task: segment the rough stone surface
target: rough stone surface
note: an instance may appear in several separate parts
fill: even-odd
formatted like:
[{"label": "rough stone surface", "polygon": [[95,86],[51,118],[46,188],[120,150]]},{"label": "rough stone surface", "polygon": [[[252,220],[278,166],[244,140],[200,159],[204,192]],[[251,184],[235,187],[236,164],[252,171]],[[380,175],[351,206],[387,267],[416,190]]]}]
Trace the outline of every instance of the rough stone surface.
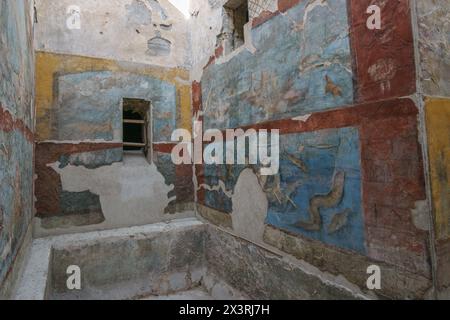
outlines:
[{"label": "rough stone surface", "polygon": [[[287,234],[272,227],[267,227],[264,236],[264,241],[268,244],[277,248],[293,256],[297,259],[306,261],[312,265],[317,267],[323,272],[327,272],[336,276],[343,275],[347,280],[361,288],[367,288],[366,284],[368,276],[366,271],[368,267],[374,264],[380,266],[382,273],[382,289],[375,293],[388,298],[397,299],[420,299],[426,297],[432,285],[430,280],[431,275],[425,276],[420,275],[413,272],[409,272],[400,267],[373,260],[358,254],[347,252],[324,246],[319,242]],[[401,286],[397,285],[402,282]]]},{"label": "rough stone surface", "polygon": [[[105,231],[66,235],[34,240],[31,249],[31,254],[20,282],[15,298],[35,300],[50,299],[155,299],[194,298],[198,297],[224,300],[233,299],[283,299],[370,298],[354,288],[333,284],[326,275],[313,270],[311,266],[295,264],[274,253],[215,228],[204,224],[195,219],[185,219],[164,223]],[[81,271],[82,290],[67,291],[67,268],[71,265],[78,265]]]},{"label": "rough stone surface", "polygon": [[[196,287],[200,283],[191,283],[191,272],[203,267],[204,234],[201,226],[178,230],[174,232],[159,232],[144,237],[139,235],[128,239],[104,239],[100,242],[85,244],[81,243],[63,248],[57,248],[53,251],[52,260],[52,290],[49,297],[53,299],[83,298],[88,299],[103,298],[126,299],[152,294],[165,295],[176,292],[188,290]],[[82,283],[82,290],[74,293],[67,290],[66,283],[67,276],[66,269],[69,265],[78,265],[83,272]],[[96,257],[93,261],[92,257]]]},{"label": "rough stone surface", "polygon": [[450,30],[450,18],[448,14],[450,7],[450,0],[421,0],[416,2],[417,8],[419,37],[420,65],[422,76],[420,80],[423,87],[423,90],[426,95],[450,97],[450,40],[449,36]]},{"label": "rough stone surface", "polygon": [[319,277],[309,274],[299,267],[282,260],[280,256],[269,252],[253,244],[230,235],[211,226],[210,231],[206,240],[207,246],[206,256],[210,270],[227,283],[250,297],[254,299],[348,299],[355,298],[352,293],[341,288],[326,285]]}]

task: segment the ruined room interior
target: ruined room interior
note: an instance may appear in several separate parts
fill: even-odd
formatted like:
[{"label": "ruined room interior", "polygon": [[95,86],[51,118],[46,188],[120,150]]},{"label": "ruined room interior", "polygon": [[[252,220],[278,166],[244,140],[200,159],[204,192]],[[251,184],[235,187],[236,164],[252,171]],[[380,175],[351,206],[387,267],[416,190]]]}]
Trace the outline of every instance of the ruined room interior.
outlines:
[{"label": "ruined room interior", "polygon": [[[101,299],[126,300],[185,299],[189,300],[450,299],[450,0],[5,0],[0,0],[0,299],[5,300],[80,300]],[[220,133],[230,129],[279,130],[279,168],[270,175],[262,175],[262,165],[245,162],[240,164],[195,162],[174,163],[172,155],[179,142],[172,137],[178,128],[191,133],[193,138],[209,130]],[[183,150],[207,149],[206,141]]]}]

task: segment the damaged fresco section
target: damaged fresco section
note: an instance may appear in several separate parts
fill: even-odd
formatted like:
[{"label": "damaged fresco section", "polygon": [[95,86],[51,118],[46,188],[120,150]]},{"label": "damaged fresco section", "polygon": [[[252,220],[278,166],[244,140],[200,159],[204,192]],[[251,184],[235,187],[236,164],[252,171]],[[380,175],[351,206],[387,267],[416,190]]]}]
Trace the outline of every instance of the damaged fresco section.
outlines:
[{"label": "damaged fresco section", "polygon": [[122,109],[121,104],[123,98],[143,99],[151,102],[152,106],[153,132],[153,142],[170,141],[171,132],[176,128],[176,90],[174,85],[154,78],[139,75],[106,71],[102,72],[90,72],[65,75],[58,77],[58,98],[55,119],[53,140],[91,140],[122,141]]},{"label": "damaged fresco section", "polygon": [[[169,202],[167,206],[164,210],[165,214],[173,215],[177,213],[192,210],[194,210],[194,204],[195,200],[193,178],[192,180],[193,171],[191,165],[176,165],[172,162],[170,153],[155,150],[153,156],[154,164],[163,177],[166,185],[172,188],[167,195]],[[168,149],[172,149],[170,145]]]},{"label": "damaged fresco section", "polygon": [[7,293],[3,292],[5,279],[13,273],[9,270],[15,261],[24,240],[32,218],[33,212],[33,113],[34,77],[33,30],[31,8],[31,1],[21,0],[14,1],[0,0],[0,58],[0,111],[0,299]]},{"label": "damaged fresco section", "polygon": [[241,173],[246,167],[245,165],[222,165],[204,165],[204,183],[200,187],[204,193],[204,204],[209,207],[229,214],[232,214],[232,197],[235,186]]},{"label": "damaged fresco section", "polygon": [[[246,45],[229,54],[217,45],[200,78],[192,85],[194,117],[204,121],[204,130],[230,128],[280,130],[280,170],[277,176],[259,177],[256,170],[246,170],[246,180],[241,185],[257,180],[259,184],[243,195],[235,194],[236,179],[226,166],[196,166],[198,186],[199,215],[212,223],[228,229],[246,239],[274,247],[336,276],[343,276],[362,288],[366,287],[366,270],[368,265],[376,263],[387,276],[381,291],[386,297],[424,297],[432,285],[429,249],[429,218],[422,152],[418,100],[406,98],[416,92],[416,71],[410,1],[356,0],[317,1],[279,0],[278,11],[264,14],[247,26]],[[381,7],[383,16],[381,29],[367,33],[365,12],[372,3]],[[234,226],[240,222],[256,220],[255,224],[240,228]],[[249,230],[263,226],[263,235]],[[447,244],[441,250],[449,252]],[[397,284],[400,276],[402,285]]]},{"label": "damaged fresco section", "polygon": [[361,180],[359,134],[357,128],[344,128],[342,129],[331,129],[309,133],[285,135],[281,137],[280,142],[281,149],[280,170],[277,176],[268,176],[264,188],[269,200],[269,208],[267,223],[276,227],[286,230],[291,233],[301,235],[340,247],[364,253],[364,227],[361,202]]},{"label": "damaged fresco section", "polygon": [[[106,71],[60,75],[54,80],[57,85],[55,101],[58,107],[52,109],[54,114],[50,139],[64,143],[38,145],[38,153],[37,167],[38,179],[37,183],[38,211],[37,216],[43,218],[41,226],[46,229],[93,225],[104,223],[111,208],[101,196],[114,194],[128,182],[125,172],[132,170],[131,165],[136,162],[130,161],[130,167],[122,167],[123,158],[122,135],[122,98],[133,98],[151,101],[152,113],[153,141],[169,140],[172,131],[176,125],[176,90],[174,85],[148,76]],[[81,177],[91,172],[91,179],[72,187],[70,191],[65,189],[63,182],[77,172]],[[93,192],[95,179],[102,177],[104,181],[98,181],[104,188]],[[51,158],[45,153],[46,148],[50,148],[59,155]],[[144,165],[149,165],[143,157],[144,163],[137,164],[140,169]],[[65,142],[73,140],[73,144],[66,145]],[[88,144],[79,143],[86,140]],[[116,143],[102,143],[107,141]],[[114,172],[108,173],[114,168]]]},{"label": "damaged fresco section", "polygon": [[236,184],[243,170],[249,168],[256,173],[259,183],[269,202],[266,223],[291,233],[318,240],[322,242],[362,253],[365,253],[364,238],[364,229],[361,193],[360,143],[358,128],[344,128],[340,129],[329,129],[306,133],[294,133],[280,136],[280,171],[274,176],[260,176],[258,165],[204,165],[202,179],[203,183],[199,186],[201,191],[204,205],[225,214],[233,215],[233,197]]},{"label": "damaged fresco section", "polygon": [[[89,225],[103,223],[105,219],[102,209],[99,195],[91,192],[87,190],[79,192],[69,192],[61,189],[60,198],[60,212],[57,216],[63,218],[55,220],[64,220],[64,224],[73,226],[80,225]],[[83,152],[70,155],[62,155],[57,162],[59,163],[58,168],[61,170],[67,167],[82,167],[93,170],[105,166],[110,166],[116,163],[123,161],[123,152],[122,148],[113,148],[89,152]],[[51,226],[51,223],[45,223],[53,220],[49,220],[42,222],[45,227]]]},{"label": "damaged fresco section", "polygon": [[[39,143],[37,152],[40,156],[37,165],[38,177],[36,184],[38,219],[36,223],[36,233],[40,236],[57,233],[97,230],[125,227],[132,225],[141,225],[163,221],[169,218],[166,211],[171,201],[175,203],[177,194],[171,177],[176,177],[172,167],[166,171],[162,170],[153,163],[148,163],[146,158],[139,154],[125,153],[122,159],[122,149],[121,144],[108,143],[91,143],[69,144]],[[173,218],[183,218],[191,215],[190,213],[177,211]],[[50,155],[45,159],[44,154]],[[110,154],[105,159],[105,154]]]},{"label": "damaged fresco section", "polygon": [[[99,229],[106,229],[159,222],[165,220],[192,216],[194,198],[192,180],[192,168],[175,167],[170,160],[170,140],[172,131],[179,127],[190,129],[190,89],[187,70],[181,69],[163,68],[133,63],[57,54],[37,52],[37,120],[38,134],[36,168],[37,179],[36,183],[37,217],[36,229],[39,236]],[[146,110],[152,131],[148,136],[147,154],[124,153],[122,139],[123,99],[148,101],[151,108]],[[159,147],[169,156],[169,161],[158,154]]]},{"label": "damaged fresco section", "polygon": [[[36,217],[41,218],[43,228],[51,228],[69,226],[79,226],[102,223],[105,220],[98,195],[93,193],[86,189],[78,192],[69,192],[63,189],[61,178],[55,169],[62,170],[68,167],[82,167],[93,170],[122,161],[122,145],[109,143],[97,144],[89,144],[85,143],[73,144],[38,143],[36,146],[36,172],[38,173],[36,181]],[[52,168],[52,163],[58,163],[57,168]]]},{"label": "damaged fresco section", "polygon": [[203,109],[205,118],[205,128],[234,128],[264,121],[282,119],[353,103],[353,85],[350,46],[348,33],[347,8],[344,1],[335,0],[326,2],[311,8],[309,2],[303,1],[288,11],[272,18],[269,23],[262,24],[251,30],[252,45],[256,48],[255,54],[245,49],[221,64],[220,59],[205,69],[202,80]]},{"label": "damaged fresco section", "polygon": [[[253,167],[254,176],[268,201],[268,210],[258,203],[249,204],[245,209],[259,219],[255,225],[265,223],[263,238],[255,238],[256,242],[266,244],[318,266],[323,271],[337,275],[341,274],[364,288],[366,278],[351,275],[355,269],[365,270],[369,264],[379,263],[390,278],[386,280],[384,292],[389,296],[423,296],[430,287],[431,271],[428,262],[428,231],[426,221],[428,211],[420,206],[426,198],[421,151],[418,135],[418,110],[413,101],[407,98],[379,103],[365,104],[324,112],[314,113],[307,117],[299,117],[253,125],[255,129],[280,129],[280,175],[261,177]],[[221,166],[204,166],[196,170],[199,185],[205,184],[198,193],[200,215],[212,223],[232,230],[247,239],[249,232],[244,228],[234,228],[234,224],[243,219],[233,209],[240,208],[239,201],[249,201],[236,194],[234,176]],[[405,270],[405,285],[399,289],[395,282],[395,275],[398,268]],[[341,264],[347,255],[352,257],[351,265]],[[327,256],[319,256],[323,249],[327,252]],[[258,188],[252,188],[250,192],[256,192]]]}]

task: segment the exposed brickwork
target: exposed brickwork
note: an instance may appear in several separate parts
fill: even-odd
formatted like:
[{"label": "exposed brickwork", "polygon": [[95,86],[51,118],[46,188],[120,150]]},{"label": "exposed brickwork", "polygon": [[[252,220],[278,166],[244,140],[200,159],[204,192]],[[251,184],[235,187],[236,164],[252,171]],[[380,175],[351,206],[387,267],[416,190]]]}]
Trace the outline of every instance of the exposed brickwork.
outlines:
[{"label": "exposed brickwork", "polygon": [[278,0],[278,10],[281,12],[285,12],[291,8],[295,6],[301,2],[301,0]]},{"label": "exposed brickwork", "polygon": [[280,13],[280,11],[270,12],[272,11],[263,11],[259,16],[253,19],[252,24],[252,28],[255,28],[260,25],[269,20]]}]

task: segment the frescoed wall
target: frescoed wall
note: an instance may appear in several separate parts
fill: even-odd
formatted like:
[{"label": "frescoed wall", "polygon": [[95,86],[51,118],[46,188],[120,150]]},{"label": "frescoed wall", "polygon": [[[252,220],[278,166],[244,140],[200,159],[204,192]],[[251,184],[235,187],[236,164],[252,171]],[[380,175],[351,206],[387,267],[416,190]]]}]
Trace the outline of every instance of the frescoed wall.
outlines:
[{"label": "frescoed wall", "polygon": [[[161,149],[164,154],[170,153],[172,131],[179,127],[190,129],[191,105],[187,71],[180,68],[174,69],[69,55],[38,52],[36,65],[37,77],[36,107],[37,111],[36,184],[37,234],[41,235],[137,225],[192,215],[194,199],[192,189],[192,171],[182,170],[176,175],[178,168],[166,166],[167,159],[158,156]],[[122,102],[123,98],[142,99],[151,102],[153,160],[150,153],[147,159],[127,158],[123,157],[122,132]]]},{"label": "frescoed wall", "polygon": [[[195,216],[240,239],[227,242],[227,250],[211,250],[215,266],[235,282],[254,283],[254,269],[245,266],[251,262],[270,271],[266,261],[282,259],[339,283],[340,287],[372,297],[414,299],[450,297],[450,148],[449,22],[450,0],[248,0],[249,21],[244,28],[244,43],[235,49],[229,46],[231,23],[224,8],[228,0],[194,0],[188,20],[166,0],[79,0],[75,11],[70,0],[0,0],[0,298],[9,290],[13,269],[33,230],[35,237],[136,226]],[[193,164],[175,165],[171,159],[171,133],[180,127],[191,131],[193,120],[203,121],[203,129],[280,130],[279,171],[268,177],[260,174],[261,164]],[[123,98],[147,100],[151,106],[151,138],[148,155],[123,152]],[[367,290],[368,266],[380,266],[383,286],[377,291]],[[381,11],[381,29],[369,29],[367,23],[369,5],[377,5]],[[217,234],[212,233],[203,244],[218,247]],[[78,14],[80,28],[70,28],[68,18]],[[220,264],[230,257],[236,268],[220,269]],[[281,278],[289,280],[295,269],[285,268]],[[293,282],[292,292],[303,289]],[[272,254],[262,253],[259,247],[267,248]],[[234,279],[233,270],[243,271]],[[231,257],[229,248],[239,253]],[[36,35],[33,51],[33,28]]]},{"label": "frescoed wall", "polygon": [[[265,12],[248,23],[245,45],[228,55],[224,53],[219,42],[199,80],[193,83],[193,115],[204,122],[204,130],[213,128],[223,130],[229,128],[280,130],[280,170],[276,176],[261,177],[256,166],[196,165],[198,187],[199,215],[204,219],[264,245],[270,245],[286,253],[311,263],[323,271],[342,276],[364,289],[367,281],[366,268],[373,264],[379,265],[386,277],[380,294],[391,297],[424,297],[431,287],[431,266],[429,262],[429,218],[420,135],[419,108],[414,99],[405,98],[416,93],[416,76],[410,1],[373,1],[365,0],[295,1],[279,0],[277,11]],[[246,185],[239,177],[245,168],[252,170],[258,183],[245,194],[265,194],[267,209],[256,195],[258,203],[249,204],[253,198],[245,199],[235,192],[235,184]],[[370,30],[366,28],[367,7],[376,3],[382,10],[382,30]],[[255,232],[253,226],[265,225],[262,231]],[[243,226],[241,222],[253,220],[255,224]],[[397,278],[402,278],[402,285],[398,286]],[[254,216],[242,218],[246,213]]]},{"label": "frescoed wall", "polygon": [[13,274],[11,268],[15,262],[23,244],[33,215],[33,142],[34,133],[33,115],[34,79],[33,26],[31,1],[21,0],[14,1],[0,0],[0,7],[0,167],[0,298],[5,294],[3,290],[8,285],[2,286],[6,279]]},{"label": "frescoed wall", "polygon": [[202,94],[204,98],[204,120],[206,129],[212,128],[219,129],[240,127],[264,121],[282,119],[353,103],[353,88],[350,45],[348,30],[347,11],[344,1],[330,1],[318,6],[313,10],[308,10],[309,2],[303,1],[284,14],[273,17],[269,23],[264,23],[252,29],[251,42],[255,49],[254,53],[244,51],[223,63],[213,64],[204,71],[202,81]]},{"label": "frescoed wall", "polygon": [[365,249],[364,240],[364,226],[361,199],[361,189],[360,146],[358,128],[343,128],[338,130],[331,129],[310,133],[285,135],[281,137],[281,161],[278,175],[269,177],[264,186],[269,200],[269,208],[267,223],[274,226],[290,232],[303,234],[308,237],[341,247],[364,253]]},{"label": "frescoed wall", "polygon": [[121,104],[123,98],[130,98],[146,100],[151,102],[152,109],[153,143],[170,141],[171,134],[176,128],[176,89],[175,85],[152,77],[118,72],[102,71],[100,72],[87,72],[75,74],[62,75],[57,78],[57,103],[59,107],[55,111],[54,117],[56,124],[55,132],[50,138],[54,140],[91,140],[122,141],[122,109]]}]

